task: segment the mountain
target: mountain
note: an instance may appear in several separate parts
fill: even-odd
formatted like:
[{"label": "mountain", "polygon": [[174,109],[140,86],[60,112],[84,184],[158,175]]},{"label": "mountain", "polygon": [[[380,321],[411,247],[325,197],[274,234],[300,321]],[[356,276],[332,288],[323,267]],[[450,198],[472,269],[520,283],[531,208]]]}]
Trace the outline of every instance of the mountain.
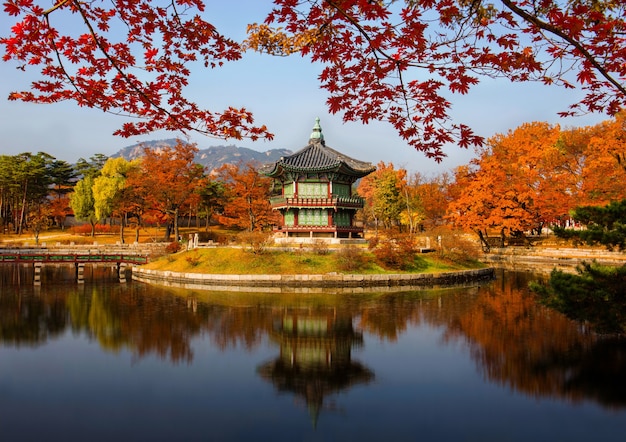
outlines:
[{"label": "mountain", "polygon": [[[284,156],[291,155],[293,152],[287,149],[271,149],[264,152],[257,151],[247,148],[230,145],[226,146],[222,145],[218,145],[197,151],[195,162],[205,167],[209,172],[218,168],[224,164],[232,164],[241,162],[244,164],[253,161],[261,164],[275,162]],[[131,160],[142,156],[144,145],[157,151],[167,146],[172,147],[176,145],[177,139],[167,139],[165,140],[152,140],[124,147],[111,157],[122,157],[127,160]]]}]

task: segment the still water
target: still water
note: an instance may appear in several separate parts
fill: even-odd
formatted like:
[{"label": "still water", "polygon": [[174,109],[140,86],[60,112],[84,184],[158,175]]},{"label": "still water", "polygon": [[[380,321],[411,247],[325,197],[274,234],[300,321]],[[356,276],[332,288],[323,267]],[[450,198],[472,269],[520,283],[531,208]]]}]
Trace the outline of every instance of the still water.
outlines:
[{"label": "still water", "polygon": [[395,293],[305,295],[217,293],[150,286],[136,282],[119,283],[112,268],[86,269],[86,284],[75,284],[73,269],[61,266],[45,268],[41,287],[33,287],[30,268],[4,265],[0,278],[0,441],[193,441],[197,440],[374,441],[600,441],[623,440],[626,436],[626,341],[599,335],[537,304],[526,288],[532,274],[499,272],[497,280],[477,287]]}]

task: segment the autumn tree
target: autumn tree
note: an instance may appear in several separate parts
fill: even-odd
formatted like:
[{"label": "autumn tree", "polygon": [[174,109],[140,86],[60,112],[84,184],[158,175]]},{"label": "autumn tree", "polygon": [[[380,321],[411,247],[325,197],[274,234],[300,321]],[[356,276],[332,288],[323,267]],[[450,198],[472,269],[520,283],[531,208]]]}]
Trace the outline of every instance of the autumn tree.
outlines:
[{"label": "autumn tree", "polygon": [[246,230],[250,232],[267,228],[277,222],[277,214],[272,209],[269,201],[271,184],[271,179],[260,174],[253,163],[246,164],[225,164],[218,171],[218,176],[224,186],[226,201],[220,219],[224,224]]},{"label": "autumn tree", "polygon": [[448,219],[458,227],[476,232],[485,250],[489,250],[490,245],[487,239],[491,231],[496,230],[501,238],[500,245],[504,245],[505,235],[519,235],[528,230],[537,228],[541,222],[535,207],[537,195],[538,178],[537,173],[539,160],[537,156],[545,152],[545,146],[553,145],[558,137],[560,128],[552,128],[544,124],[529,124],[503,135],[497,135],[488,141],[488,147],[479,150],[479,157],[473,160],[470,165],[457,168],[453,187],[454,201],[450,203]]},{"label": "autumn tree", "polygon": [[395,225],[401,225],[400,219],[402,212],[411,206],[407,201],[404,191],[406,184],[406,170],[402,169],[395,169],[392,163],[387,164],[382,161],[378,163],[375,171],[360,180],[357,190],[360,195],[365,198],[364,216],[371,217],[378,231],[378,225],[382,224],[386,228],[390,228]]},{"label": "autumn tree", "polygon": [[70,205],[77,220],[88,221],[91,226],[91,236],[95,237],[95,226],[98,220],[95,210],[95,202],[93,194],[93,188],[94,178],[88,175],[77,182],[77,183],[70,197]]},{"label": "autumn tree", "polygon": [[[329,95],[327,102],[330,112],[342,114],[345,121],[387,121],[407,144],[439,161],[444,155],[441,147],[453,141],[464,147],[481,144],[483,140],[462,122],[450,121],[451,94],[467,94],[481,79],[501,77],[514,82],[536,81],[566,88],[580,87],[585,95],[562,114],[590,111],[613,115],[626,103],[626,68],[625,5],[620,1],[572,0],[564,3],[551,0],[505,0],[498,2],[456,0],[390,1],[334,0],[315,1],[274,0],[275,8],[266,16],[264,25],[252,24],[245,47],[281,56],[296,53],[324,66],[319,81]],[[6,0],[3,11],[15,20],[8,34],[0,39],[6,61],[13,61],[23,70],[39,69],[40,78],[32,83],[30,90],[12,92],[9,99],[43,103],[72,100],[81,105],[138,118],[124,124],[116,133],[129,136],[161,129],[194,131],[225,138],[272,138],[264,126],[256,126],[248,109],[230,107],[220,112],[205,110],[183,96],[193,62],[212,69],[242,57],[242,45],[221,34],[215,25],[204,20],[205,4],[200,0],[105,2],[56,1],[52,4],[30,0]]]},{"label": "autumn tree", "polygon": [[[488,146],[478,151],[479,155],[469,166],[458,169],[452,188],[454,199],[450,206],[449,218],[458,226],[475,231],[482,238],[487,236],[490,229],[500,232],[503,244],[505,235],[518,236],[529,230],[539,234],[544,226],[560,225],[570,217],[569,211],[582,202],[592,205],[606,204],[626,197],[623,183],[626,178],[626,171],[619,164],[615,156],[607,146],[614,146],[615,132],[605,130],[606,125],[562,131],[559,127],[537,122],[525,124],[505,134],[499,134],[488,140]],[[488,244],[483,240],[483,245],[488,248]]]},{"label": "autumn tree", "polygon": [[125,243],[124,233],[125,221],[126,215],[133,209],[133,198],[129,197],[129,193],[134,191],[127,184],[127,180],[128,174],[139,168],[139,160],[129,161],[120,157],[118,158],[109,158],[103,166],[101,170],[101,174],[94,180],[93,186],[94,206],[96,218],[101,219],[111,216],[119,217],[120,221],[120,239],[121,243]]},{"label": "autumn tree", "polygon": [[203,179],[203,168],[195,162],[195,155],[198,150],[195,144],[187,143],[178,139],[176,146],[167,146],[157,149],[144,148],[139,170],[130,177],[127,183],[144,202],[145,207],[161,213],[167,222],[165,241],[169,240],[172,230],[176,238],[179,238],[179,217],[180,211],[204,184]]},{"label": "autumn tree", "polygon": [[419,200],[423,218],[422,223],[426,228],[433,228],[443,224],[449,202],[449,188],[452,179],[450,174],[446,172],[432,177],[427,177],[419,173],[414,174],[410,181],[409,186],[414,189],[415,197]]}]

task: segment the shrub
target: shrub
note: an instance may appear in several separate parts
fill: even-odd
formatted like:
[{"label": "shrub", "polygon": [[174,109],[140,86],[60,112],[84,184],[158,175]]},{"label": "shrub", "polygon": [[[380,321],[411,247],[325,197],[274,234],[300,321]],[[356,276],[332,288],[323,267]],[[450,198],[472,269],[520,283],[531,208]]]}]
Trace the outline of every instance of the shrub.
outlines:
[{"label": "shrub", "polygon": [[353,246],[342,247],[342,248],[336,252],[337,270],[348,272],[352,272],[363,269],[369,264],[369,260],[363,251],[357,247]]},{"label": "shrub", "polygon": [[481,252],[479,242],[470,240],[466,235],[460,234],[449,234],[441,237],[441,243],[439,251],[440,257],[450,262],[462,264],[478,260]]},{"label": "shrub", "polygon": [[208,243],[206,242],[212,241],[215,243],[226,242],[225,240],[225,236],[221,235],[214,231],[210,231],[206,232],[198,232],[198,234],[199,242],[204,243]]},{"label": "shrub", "polygon": [[176,241],[172,241],[166,246],[165,251],[168,253],[175,253],[179,251],[181,247],[180,243]]},{"label": "shrub", "polygon": [[312,242],[311,247],[314,253],[318,255],[325,255],[329,253],[329,249],[328,244],[325,240],[317,239]]},{"label": "shrub", "polygon": [[248,247],[247,251],[248,250],[255,254],[260,254],[264,253],[266,249],[272,242],[272,234],[268,232],[256,231],[252,232],[242,232],[238,237],[239,242],[243,245]]},{"label": "shrub", "polygon": [[376,258],[377,263],[383,267],[388,269],[401,270],[410,270],[416,266],[416,255],[417,249],[413,237],[409,235],[394,234],[384,238],[376,238],[370,241],[370,248]]},{"label": "shrub", "polygon": [[200,264],[201,260],[199,255],[196,253],[189,253],[185,258],[188,264],[194,267]]}]

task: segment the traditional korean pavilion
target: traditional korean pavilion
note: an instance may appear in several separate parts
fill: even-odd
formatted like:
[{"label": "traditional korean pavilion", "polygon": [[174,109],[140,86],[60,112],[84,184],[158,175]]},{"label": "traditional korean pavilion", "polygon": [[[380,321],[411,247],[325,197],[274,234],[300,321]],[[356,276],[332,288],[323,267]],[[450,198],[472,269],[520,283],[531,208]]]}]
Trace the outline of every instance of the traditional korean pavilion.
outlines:
[{"label": "traditional korean pavilion", "polygon": [[352,195],[352,183],[376,170],[372,164],[354,159],[326,146],[319,119],[317,117],[308,145],[294,154],[282,158],[276,162],[263,167],[260,172],[274,179],[274,195],[271,199],[272,209],[280,211],[282,224],[275,229],[287,238],[362,238],[363,228],[355,225],[354,218],[356,211],[364,207],[364,198]]}]

